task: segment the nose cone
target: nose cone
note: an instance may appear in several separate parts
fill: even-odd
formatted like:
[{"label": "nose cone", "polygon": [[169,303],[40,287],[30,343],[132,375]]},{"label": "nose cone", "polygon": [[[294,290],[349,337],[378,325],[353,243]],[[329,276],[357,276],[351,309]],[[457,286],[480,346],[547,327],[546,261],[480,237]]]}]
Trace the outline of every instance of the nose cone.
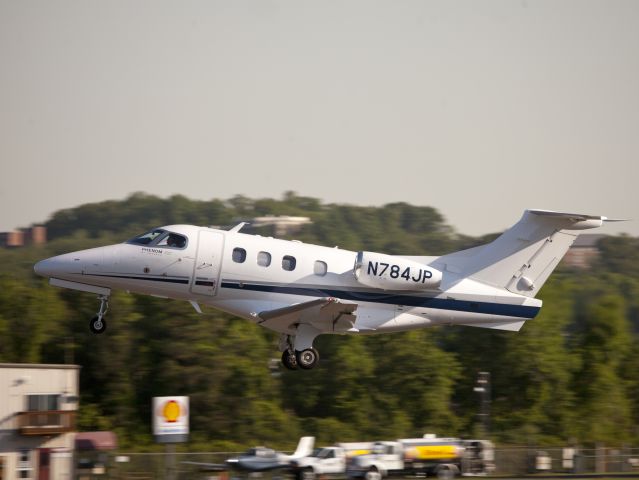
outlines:
[{"label": "nose cone", "polygon": [[79,271],[80,263],[78,260],[74,260],[72,254],[67,254],[46,259],[39,262],[34,265],[34,270],[36,274],[46,277],[55,277],[62,278],[67,274],[74,273],[74,271]]},{"label": "nose cone", "polygon": [[55,263],[54,257],[37,262],[34,266],[34,272],[38,275],[48,277],[54,276],[55,270]]},{"label": "nose cone", "polygon": [[65,254],[53,257],[40,261],[34,265],[34,270],[36,274],[46,277],[64,278],[69,275],[82,273],[83,264],[82,257],[83,252],[72,252],[74,253]]}]

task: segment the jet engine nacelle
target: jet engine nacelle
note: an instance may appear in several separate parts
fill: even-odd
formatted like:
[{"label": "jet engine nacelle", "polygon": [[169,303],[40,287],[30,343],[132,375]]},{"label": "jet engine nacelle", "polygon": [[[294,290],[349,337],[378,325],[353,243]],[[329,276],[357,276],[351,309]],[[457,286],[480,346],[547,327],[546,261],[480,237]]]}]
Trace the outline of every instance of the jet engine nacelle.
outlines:
[{"label": "jet engine nacelle", "polygon": [[387,290],[429,290],[436,289],[440,286],[442,279],[442,273],[430,266],[399,257],[377,253],[360,251],[357,255],[354,267],[354,275],[358,282],[369,287],[379,288]]}]

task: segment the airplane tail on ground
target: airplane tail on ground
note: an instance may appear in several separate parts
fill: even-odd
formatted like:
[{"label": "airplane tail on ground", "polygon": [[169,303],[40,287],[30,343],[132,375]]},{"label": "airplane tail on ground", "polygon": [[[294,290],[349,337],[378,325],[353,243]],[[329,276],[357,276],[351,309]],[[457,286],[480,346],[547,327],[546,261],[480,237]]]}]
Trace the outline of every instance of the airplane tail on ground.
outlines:
[{"label": "airplane tail on ground", "polygon": [[604,221],[616,221],[600,216],[555,212],[543,210],[527,210],[519,221],[491,243],[481,246],[439,257],[433,265],[460,278],[469,278],[487,284],[506,289],[514,293],[531,297],[535,296],[582,230],[600,227]]},{"label": "airplane tail on ground", "polygon": [[302,458],[311,455],[314,447],[315,437],[311,436],[304,436],[306,437],[301,437],[297,447],[294,453],[292,454],[291,459]]}]

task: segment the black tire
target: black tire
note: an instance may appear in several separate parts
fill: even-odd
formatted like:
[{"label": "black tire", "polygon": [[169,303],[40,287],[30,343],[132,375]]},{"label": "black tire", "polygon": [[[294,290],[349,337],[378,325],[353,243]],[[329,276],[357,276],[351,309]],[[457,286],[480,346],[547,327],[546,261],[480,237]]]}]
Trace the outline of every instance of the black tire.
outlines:
[{"label": "black tire", "polygon": [[319,360],[319,354],[317,350],[313,348],[300,351],[296,351],[297,365],[299,368],[309,370],[316,366]]},{"label": "black tire", "polygon": [[285,350],[282,354],[282,363],[284,367],[290,370],[296,370],[298,366],[297,364],[297,360],[296,355],[295,355],[291,352],[287,350]]},{"label": "black tire", "polygon": [[443,467],[437,470],[437,478],[441,480],[450,480],[454,478],[455,476],[455,472],[451,469],[447,467]]},{"label": "black tire", "polygon": [[315,473],[312,467],[305,467],[301,472],[301,480],[315,480]]},{"label": "black tire", "polygon": [[107,326],[106,321],[103,317],[96,316],[91,319],[91,320],[89,324],[89,327],[92,333],[97,334],[101,334],[106,330]]},{"label": "black tire", "polygon": [[379,480],[383,479],[381,474],[375,466],[371,466],[367,472],[366,473],[364,477],[365,480]]}]

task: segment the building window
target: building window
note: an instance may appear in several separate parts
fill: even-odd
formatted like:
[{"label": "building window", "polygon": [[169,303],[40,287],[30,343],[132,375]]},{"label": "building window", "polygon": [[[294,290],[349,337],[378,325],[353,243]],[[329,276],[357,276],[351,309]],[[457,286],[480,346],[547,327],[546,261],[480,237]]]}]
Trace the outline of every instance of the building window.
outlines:
[{"label": "building window", "polygon": [[287,255],[283,257],[282,262],[282,267],[283,269],[288,271],[292,271],[295,269],[296,265],[296,259],[293,257]]},{"label": "building window", "polygon": [[246,259],[246,250],[242,248],[236,248],[233,250],[232,257],[233,261],[237,263],[243,263]]},{"label": "building window", "polygon": [[30,459],[30,451],[26,449],[21,449],[19,455],[19,459],[17,467],[18,478],[31,478],[31,471],[32,469]]},{"label": "building window", "polygon": [[263,251],[259,251],[257,258],[257,264],[264,267],[268,267],[271,263],[271,254],[267,252]]},{"label": "building window", "polygon": [[327,272],[327,266],[326,262],[321,261],[317,260],[314,265],[314,274],[320,276],[325,276]]},{"label": "building window", "polygon": [[27,395],[27,411],[52,411],[59,410],[60,394],[38,394],[36,395]]}]

